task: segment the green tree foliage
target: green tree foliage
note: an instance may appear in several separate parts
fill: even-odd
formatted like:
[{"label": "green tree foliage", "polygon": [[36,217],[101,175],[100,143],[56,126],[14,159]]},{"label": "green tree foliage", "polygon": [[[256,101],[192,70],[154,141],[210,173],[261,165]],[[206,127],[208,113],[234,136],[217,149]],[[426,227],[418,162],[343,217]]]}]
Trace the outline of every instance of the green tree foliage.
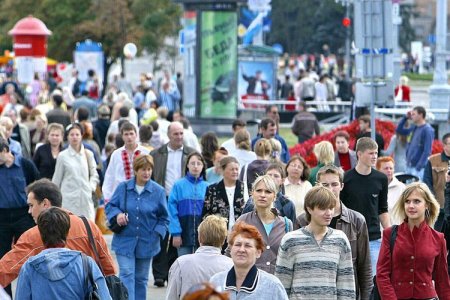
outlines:
[{"label": "green tree foliage", "polygon": [[342,20],[345,15],[345,8],[333,0],[306,0],[296,1],[272,0],[272,19],[273,21],[272,30],[269,37],[269,44],[277,42],[283,45],[285,52],[292,53],[321,52],[323,44],[328,44],[332,52],[336,53],[345,43],[345,29],[342,24]]},{"label": "green tree foliage", "polygon": [[[105,56],[105,74],[113,62],[122,55],[123,46],[128,42],[133,42],[138,45],[138,49],[144,49],[151,53],[159,53],[164,47],[164,39],[169,36],[174,36],[178,33],[181,13],[180,7],[168,0],[71,0],[2,0],[2,5],[0,11],[0,29],[5,33],[12,29],[16,22],[30,14],[42,20],[53,33],[48,40],[48,55],[54,59],[72,61],[76,43],[88,39],[102,43]],[[4,33],[0,38],[0,50],[12,49],[12,38]]]}]

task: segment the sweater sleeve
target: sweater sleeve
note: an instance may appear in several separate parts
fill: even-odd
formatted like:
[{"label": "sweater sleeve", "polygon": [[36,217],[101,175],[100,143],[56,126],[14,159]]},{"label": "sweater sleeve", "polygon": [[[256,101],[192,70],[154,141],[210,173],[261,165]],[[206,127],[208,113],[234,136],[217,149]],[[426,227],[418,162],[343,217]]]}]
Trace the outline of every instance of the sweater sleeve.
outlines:
[{"label": "sweater sleeve", "polygon": [[396,132],[402,135],[409,135],[415,128],[415,126],[410,126],[409,128],[405,128],[404,126],[408,119],[405,115],[400,121],[396,129]]},{"label": "sweater sleeve", "polygon": [[337,273],[336,285],[337,291],[337,299],[342,300],[348,300],[355,299],[356,295],[354,273],[350,245],[348,239],[343,235],[344,243],[342,245]]},{"label": "sweater sleeve", "polygon": [[294,256],[289,253],[289,249],[287,246],[290,238],[288,234],[283,237],[279,248],[276,265],[275,276],[279,278],[288,295],[290,295],[293,281],[294,265]]},{"label": "sweater sleeve", "polygon": [[434,137],[434,131],[431,125],[427,124],[423,134],[424,135],[423,140],[423,147],[424,151],[422,153],[418,162],[417,161],[416,169],[419,170],[424,168],[427,162],[429,156],[431,155],[432,145]]},{"label": "sweater sleeve", "polygon": [[109,201],[113,195],[114,189],[113,190],[114,182],[114,177],[116,172],[115,168],[119,162],[118,161],[118,155],[116,155],[116,151],[112,153],[110,161],[106,170],[103,183],[102,190],[103,195],[106,201]]}]

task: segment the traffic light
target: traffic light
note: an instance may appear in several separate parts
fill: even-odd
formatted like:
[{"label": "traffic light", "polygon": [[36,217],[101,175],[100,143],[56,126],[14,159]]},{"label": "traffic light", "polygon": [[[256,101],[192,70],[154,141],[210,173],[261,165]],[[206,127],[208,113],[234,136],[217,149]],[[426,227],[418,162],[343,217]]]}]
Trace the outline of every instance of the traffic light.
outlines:
[{"label": "traffic light", "polygon": [[342,20],[342,25],[347,28],[348,27],[352,26],[351,25],[351,19],[347,17],[344,17]]}]

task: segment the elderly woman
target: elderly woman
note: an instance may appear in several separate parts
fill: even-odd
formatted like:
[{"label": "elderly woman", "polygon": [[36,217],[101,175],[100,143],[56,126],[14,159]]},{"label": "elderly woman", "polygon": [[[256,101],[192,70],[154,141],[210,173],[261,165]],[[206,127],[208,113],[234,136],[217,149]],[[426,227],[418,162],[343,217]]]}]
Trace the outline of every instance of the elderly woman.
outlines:
[{"label": "elderly woman", "polygon": [[304,198],[306,194],[312,187],[311,183],[308,181],[310,170],[309,166],[301,156],[295,155],[287,162],[286,169],[287,177],[284,182],[285,196],[294,202],[296,209],[296,216],[300,215],[304,210]]},{"label": "elderly woman", "polygon": [[261,256],[265,248],[261,234],[255,226],[249,225],[243,222],[239,222],[234,227],[229,237],[230,251],[234,266],[231,270],[218,273],[211,277],[210,282],[225,290],[230,291],[230,300],[241,299],[275,300],[287,300],[288,297],[284,288],[279,279],[273,275],[257,268],[255,264],[257,259]]},{"label": "elderly woman", "polygon": [[47,178],[51,179],[54,173],[56,164],[56,160],[59,154],[62,150],[62,146],[64,133],[64,129],[62,125],[57,123],[50,123],[47,128],[47,142],[36,149],[33,157],[33,161],[39,171],[42,178]]},{"label": "elderly woman", "polygon": [[385,156],[383,157],[379,157],[376,164],[376,169],[386,175],[388,179],[388,209],[389,215],[391,219],[391,224],[399,224],[404,221],[395,217],[393,213],[393,209],[396,203],[400,197],[405,188],[405,184],[401,182],[394,176],[395,170],[395,162],[393,158],[389,156]]},{"label": "elderly woman", "polygon": [[[254,204],[254,211],[241,215],[236,222],[244,222],[257,228],[263,239],[266,249],[256,261],[256,267],[269,273],[274,275],[279,246],[282,238],[287,232],[292,231],[293,227],[292,221],[285,217],[281,217],[278,212],[273,206],[278,191],[278,187],[270,175],[264,175],[257,178],[253,184],[252,197]],[[226,253],[230,255],[230,246],[229,244]]]},{"label": "elderly woman", "polygon": [[202,214],[203,219],[209,215],[219,215],[227,219],[228,223],[228,228],[230,231],[235,222],[242,213],[245,204],[243,195],[244,189],[243,183],[238,179],[239,169],[239,165],[237,159],[231,156],[228,156],[221,159],[220,164],[224,178],[219,182],[211,185],[207,187]]},{"label": "elderly woman", "polygon": [[310,173],[309,180],[309,181],[313,187],[316,183],[316,176],[319,169],[328,164],[332,164],[334,161],[334,153],[333,146],[330,142],[326,141],[322,141],[315,145],[313,151],[318,161],[318,163],[316,167],[312,168]]},{"label": "elderly woman", "polygon": [[393,249],[391,249],[390,242],[393,226],[384,230],[382,243],[377,265],[377,275],[376,279],[381,299],[450,299],[450,282],[448,274],[446,241],[443,234],[434,230],[433,225],[439,213],[439,205],[427,186],[423,183],[412,183],[406,187],[394,207],[394,211],[404,222],[396,227],[397,233]]},{"label": "elderly woman", "polygon": [[55,171],[53,175],[52,180],[61,190],[63,196],[62,203],[62,207],[77,215],[83,215],[92,220],[95,220],[95,213],[92,195],[96,188],[99,181],[99,177],[96,169],[96,165],[93,153],[85,149],[82,143],[83,130],[81,125],[77,123],[73,123],[66,128],[67,135],[69,144],[67,149],[62,151],[58,156],[56,162]]},{"label": "elderly woman", "polygon": [[184,177],[176,181],[170,193],[168,201],[168,208],[170,220],[169,231],[173,238],[173,245],[178,251],[178,256],[194,253],[199,246],[197,231],[201,220],[203,204],[205,198],[206,190],[209,184],[205,180],[205,172],[206,162],[200,153],[196,152],[192,152],[187,156]]},{"label": "elderly woman", "polygon": [[153,159],[150,155],[140,155],[133,161],[133,169],[135,177],[118,185],[111,199],[107,204],[105,209],[108,220],[116,218],[117,224],[125,228],[119,233],[113,233],[112,248],[115,252],[120,271],[120,278],[128,289],[130,300],[140,299],[146,299],[147,285],[151,258],[160,252],[160,239],[165,237],[169,221],[164,188],[157,184],[151,179],[152,171],[154,166]]}]

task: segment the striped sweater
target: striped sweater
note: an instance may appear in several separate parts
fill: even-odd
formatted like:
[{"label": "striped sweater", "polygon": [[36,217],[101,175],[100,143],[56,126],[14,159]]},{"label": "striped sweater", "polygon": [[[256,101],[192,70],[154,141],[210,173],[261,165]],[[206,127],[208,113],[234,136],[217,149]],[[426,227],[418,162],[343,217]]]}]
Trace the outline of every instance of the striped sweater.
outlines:
[{"label": "striped sweater", "polygon": [[320,245],[316,241],[312,233],[306,227],[301,229],[288,233],[283,237],[278,254],[275,274],[280,280],[285,288],[290,300],[300,299],[345,300],[355,299],[356,295],[350,244],[346,236],[342,231],[329,228]]}]

